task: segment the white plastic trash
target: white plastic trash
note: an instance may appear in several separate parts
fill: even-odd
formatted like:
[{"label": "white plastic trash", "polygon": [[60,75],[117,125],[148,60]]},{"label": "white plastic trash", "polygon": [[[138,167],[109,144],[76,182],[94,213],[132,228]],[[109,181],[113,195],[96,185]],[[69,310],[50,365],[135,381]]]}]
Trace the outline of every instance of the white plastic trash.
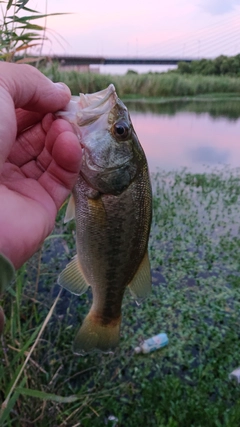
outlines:
[{"label": "white plastic trash", "polygon": [[118,422],[118,418],[112,415],[110,415],[106,420],[105,424],[110,425],[111,423],[111,427],[116,427]]},{"label": "white plastic trash", "polygon": [[240,367],[238,367],[229,374],[229,379],[234,380],[238,383],[240,383]]},{"label": "white plastic trash", "polygon": [[169,341],[166,333],[161,333],[148,339],[144,341],[143,342],[140,346],[137,346],[134,350],[135,354],[144,353],[144,354],[152,352],[163,347],[167,345]]}]

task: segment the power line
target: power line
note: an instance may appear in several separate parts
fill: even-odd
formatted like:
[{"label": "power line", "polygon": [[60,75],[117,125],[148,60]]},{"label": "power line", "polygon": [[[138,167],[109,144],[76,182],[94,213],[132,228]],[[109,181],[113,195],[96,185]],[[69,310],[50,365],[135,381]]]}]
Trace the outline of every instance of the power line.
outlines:
[{"label": "power line", "polygon": [[[196,56],[194,55],[201,56],[215,55],[216,50],[222,53],[232,50],[233,44],[240,43],[239,39],[240,35],[239,29],[240,27],[240,15],[238,12],[237,16],[230,16],[203,28],[193,33],[189,33],[178,37],[178,39],[174,38],[169,39],[161,43],[156,44],[144,49],[139,52],[140,55],[152,55],[154,54],[158,56],[166,55],[166,51],[168,57],[179,55],[180,48],[179,45],[184,46],[184,56]],[[224,33],[226,33],[226,29],[231,23],[231,29],[224,37]]]}]

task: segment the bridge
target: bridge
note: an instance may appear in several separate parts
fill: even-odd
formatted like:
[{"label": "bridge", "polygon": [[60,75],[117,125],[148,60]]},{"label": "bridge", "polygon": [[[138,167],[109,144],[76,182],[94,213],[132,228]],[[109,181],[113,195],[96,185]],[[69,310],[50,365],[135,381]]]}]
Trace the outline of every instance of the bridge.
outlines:
[{"label": "bridge", "polygon": [[81,56],[49,56],[47,60],[59,62],[61,66],[65,66],[96,65],[177,65],[180,61],[189,62],[187,63],[193,62],[194,58],[159,58],[154,57],[150,58],[136,57],[115,57]]}]

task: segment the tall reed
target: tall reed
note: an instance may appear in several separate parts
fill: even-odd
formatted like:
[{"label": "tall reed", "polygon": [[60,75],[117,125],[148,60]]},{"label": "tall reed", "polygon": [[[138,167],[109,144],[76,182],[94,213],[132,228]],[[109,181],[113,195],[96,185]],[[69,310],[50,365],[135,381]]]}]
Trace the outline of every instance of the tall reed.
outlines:
[{"label": "tall reed", "polygon": [[80,92],[87,93],[95,92],[105,88],[111,83],[115,85],[118,95],[121,97],[132,95],[140,97],[160,97],[195,96],[201,94],[231,93],[240,95],[240,79],[236,77],[222,76],[183,75],[171,72],[167,73],[163,73],[135,74],[131,73],[123,75],[111,75],[90,73],[80,73],[76,71],[65,71],[60,69],[56,63],[47,68],[41,70],[54,81],[64,81],[70,88],[74,96]]},{"label": "tall reed", "polygon": [[[2,4],[0,22],[0,60],[11,62],[36,62],[36,56],[35,58],[27,56],[28,50],[36,47],[40,48],[39,53],[41,55],[42,48],[45,40],[48,39],[47,35],[46,20],[48,16],[55,15],[62,15],[59,13],[48,14],[46,13],[42,14],[36,10],[27,7],[29,0],[15,0],[17,1],[9,0],[8,1],[2,0],[0,2]],[[44,24],[35,23],[35,21],[41,19],[45,19]]]}]

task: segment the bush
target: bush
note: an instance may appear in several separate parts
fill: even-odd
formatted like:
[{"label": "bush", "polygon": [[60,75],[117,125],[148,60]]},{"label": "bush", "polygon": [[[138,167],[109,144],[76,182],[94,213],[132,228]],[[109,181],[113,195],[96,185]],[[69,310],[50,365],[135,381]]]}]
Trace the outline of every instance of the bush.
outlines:
[{"label": "bush", "polygon": [[214,60],[208,59],[195,60],[190,63],[182,62],[184,61],[178,63],[178,67],[176,71],[179,73],[184,74],[212,75],[216,76],[225,75],[232,76],[236,76],[240,75],[240,54],[232,57],[228,57],[224,55],[221,55]]}]

